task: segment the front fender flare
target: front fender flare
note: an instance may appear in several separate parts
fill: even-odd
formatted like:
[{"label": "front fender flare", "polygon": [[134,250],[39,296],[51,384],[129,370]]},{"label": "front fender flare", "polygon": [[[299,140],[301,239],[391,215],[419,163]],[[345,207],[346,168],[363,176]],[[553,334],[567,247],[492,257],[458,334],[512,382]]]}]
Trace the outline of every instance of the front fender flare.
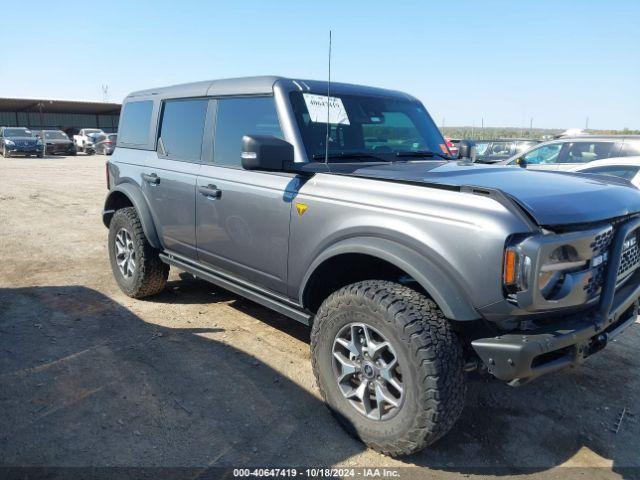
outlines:
[{"label": "front fender flare", "polygon": [[125,183],[115,186],[109,193],[105,202],[103,213],[103,222],[108,228],[111,218],[116,211],[110,205],[110,201],[115,193],[118,192],[126,196],[134,207],[139,217],[146,237],[149,242],[154,248],[158,249],[162,248],[154,221],[148,204],[144,196],[138,187],[131,184]]},{"label": "front fender flare", "polygon": [[453,275],[427,257],[404,245],[383,238],[371,237],[354,237],[338,242],[322,252],[311,264],[304,276],[299,293],[299,301],[303,305],[305,290],[308,283],[313,274],[322,263],[331,258],[343,254],[363,254],[378,258],[394,265],[405,272],[421,285],[442,310],[447,318],[461,321],[481,318],[466,294],[463,287],[455,280]]}]

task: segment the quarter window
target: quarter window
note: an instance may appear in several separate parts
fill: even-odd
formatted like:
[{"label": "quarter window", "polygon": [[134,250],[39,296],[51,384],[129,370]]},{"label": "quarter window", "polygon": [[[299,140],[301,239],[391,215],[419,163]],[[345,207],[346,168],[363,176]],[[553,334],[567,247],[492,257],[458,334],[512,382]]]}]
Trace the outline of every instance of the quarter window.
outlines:
[{"label": "quarter window", "polygon": [[120,136],[120,142],[123,144],[138,145],[146,145],[149,140],[149,136],[151,117],[153,106],[153,101],[147,101],[129,102],[124,105],[120,122],[119,130]]},{"label": "quarter window", "polygon": [[220,99],[218,102],[217,117],[215,130],[214,161],[216,165],[239,167],[241,163],[242,137],[246,135],[268,135],[282,138],[282,133],[275,107],[273,97],[247,97],[245,98],[234,98]]},{"label": "quarter window", "polygon": [[640,156],[640,142],[631,142],[623,144],[623,148],[620,156]]},{"label": "quarter window", "polygon": [[159,149],[160,153],[172,159],[190,162],[200,162],[204,124],[209,99],[198,98],[200,99],[172,100],[164,102],[160,135],[162,145]]}]

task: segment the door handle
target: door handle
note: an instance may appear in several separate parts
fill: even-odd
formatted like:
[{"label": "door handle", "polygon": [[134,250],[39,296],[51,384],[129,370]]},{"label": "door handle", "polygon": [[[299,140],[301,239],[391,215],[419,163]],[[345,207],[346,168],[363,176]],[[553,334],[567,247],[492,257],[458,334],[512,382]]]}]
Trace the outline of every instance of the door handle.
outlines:
[{"label": "door handle", "polygon": [[142,177],[143,180],[151,185],[158,185],[160,182],[160,177],[158,177],[156,173],[148,174],[144,174],[143,172]]},{"label": "door handle", "polygon": [[200,186],[199,189],[200,194],[204,195],[205,196],[209,199],[213,200],[221,198],[222,192],[220,189],[218,189],[216,185],[210,184],[205,187],[206,186]]}]

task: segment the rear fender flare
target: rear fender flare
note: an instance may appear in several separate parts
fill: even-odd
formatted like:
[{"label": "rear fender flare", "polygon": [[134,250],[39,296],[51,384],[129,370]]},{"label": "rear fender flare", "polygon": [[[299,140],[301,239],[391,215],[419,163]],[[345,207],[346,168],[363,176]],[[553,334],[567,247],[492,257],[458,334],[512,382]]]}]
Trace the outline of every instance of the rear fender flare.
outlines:
[{"label": "rear fender flare", "polygon": [[153,247],[157,249],[162,249],[156,227],[149,207],[147,202],[139,188],[131,184],[124,183],[114,187],[110,192],[105,202],[103,213],[103,223],[108,227],[115,211],[111,205],[114,194],[118,192],[126,196],[134,207],[140,219],[146,238]]}]

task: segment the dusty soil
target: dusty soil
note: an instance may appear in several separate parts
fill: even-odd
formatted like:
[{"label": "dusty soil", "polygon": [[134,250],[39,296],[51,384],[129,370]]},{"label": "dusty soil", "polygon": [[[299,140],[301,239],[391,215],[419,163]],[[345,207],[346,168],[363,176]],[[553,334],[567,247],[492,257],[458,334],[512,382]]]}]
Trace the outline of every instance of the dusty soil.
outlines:
[{"label": "dusty soil", "polygon": [[[621,338],[581,367],[514,389],[488,378],[471,376],[466,410],[455,428],[435,446],[409,458],[390,459],[369,450],[342,431],[320,401],[310,367],[307,329],[281,316],[173,269],[166,291],[152,300],[137,301],[124,296],[113,281],[106,253],[107,231],[101,223],[101,210],[105,195],[104,156],[0,160],[0,466],[90,467],[192,467],[196,473],[214,467],[310,465],[319,466],[408,467],[401,476],[443,477],[509,475],[561,478],[631,477],[640,473],[640,358],[640,324],[636,323]],[[617,418],[626,411],[616,434]]]}]

